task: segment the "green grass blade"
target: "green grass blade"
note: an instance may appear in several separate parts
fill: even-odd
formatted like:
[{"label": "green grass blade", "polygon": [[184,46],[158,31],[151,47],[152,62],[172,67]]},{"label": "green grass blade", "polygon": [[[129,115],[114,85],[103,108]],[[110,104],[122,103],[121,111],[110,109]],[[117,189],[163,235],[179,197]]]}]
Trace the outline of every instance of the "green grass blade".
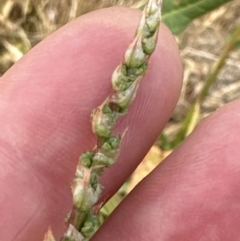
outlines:
[{"label": "green grass blade", "polygon": [[205,14],[233,0],[167,0],[169,1],[164,1],[163,6],[163,10],[162,21],[170,28],[173,33],[173,34],[177,34],[181,33],[192,20]]}]

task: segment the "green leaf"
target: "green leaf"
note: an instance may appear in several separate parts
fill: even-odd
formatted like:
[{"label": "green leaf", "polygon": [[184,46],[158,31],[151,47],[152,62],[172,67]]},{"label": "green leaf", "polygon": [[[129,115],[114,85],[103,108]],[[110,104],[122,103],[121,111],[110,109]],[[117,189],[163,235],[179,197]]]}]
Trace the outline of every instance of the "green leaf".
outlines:
[{"label": "green leaf", "polygon": [[181,33],[192,20],[205,14],[219,7],[224,4],[229,2],[233,0],[164,0],[163,3],[163,17],[162,19],[165,24],[169,27],[173,34],[177,34]]}]

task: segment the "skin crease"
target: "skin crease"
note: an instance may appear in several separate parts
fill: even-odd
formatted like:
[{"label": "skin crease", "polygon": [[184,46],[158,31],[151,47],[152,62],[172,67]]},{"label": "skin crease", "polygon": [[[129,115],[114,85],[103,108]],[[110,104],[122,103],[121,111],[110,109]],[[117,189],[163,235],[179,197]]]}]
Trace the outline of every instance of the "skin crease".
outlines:
[{"label": "skin crease", "polygon": [[[71,194],[69,188],[75,169],[79,154],[95,144],[95,139],[91,132],[89,117],[91,110],[102,102],[110,90],[110,75],[120,61],[125,50],[132,38],[140,16],[138,11],[130,9],[113,8],[87,14],[67,25],[49,37],[32,50],[2,77],[0,84],[0,173],[0,216],[5,221],[0,223],[0,240],[41,241],[47,228],[51,224],[55,233],[59,236],[64,228],[62,221],[71,207]],[[240,102],[230,104],[203,121],[190,137],[133,191],[117,209],[93,239],[94,241],[107,240],[139,241],[144,240],[185,240],[209,241],[216,240],[239,240],[240,206],[239,188],[240,184],[239,143],[240,120],[239,108]],[[104,200],[119,187],[142,159],[168,120],[179,96],[182,76],[181,64],[176,44],[168,30],[162,24],[158,47],[151,60],[149,71],[142,83],[137,97],[128,115],[119,122],[121,131],[128,125],[129,129],[124,139],[121,156],[117,163],[105,173],[102,180],[105,187]]]}]

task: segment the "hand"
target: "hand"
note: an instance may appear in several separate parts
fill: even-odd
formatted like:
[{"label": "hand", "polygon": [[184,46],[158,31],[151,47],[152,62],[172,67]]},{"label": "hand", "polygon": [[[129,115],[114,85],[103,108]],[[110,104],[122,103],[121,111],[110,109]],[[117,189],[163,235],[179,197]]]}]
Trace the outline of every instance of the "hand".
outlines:
[{"label": "hand", "polygon": [[[42,241],[49,224],[59,238],[65,228],[63,220],[72,207],[70,185],[73,178],[79,155],[84,151],[93,147],[96,141],[91,131],[90,118],[91,110],[100,104],[111,91],[110,80],[111,74],[122,58],[125,50],[133,37],[140,15],[136,10],[120,8],[110,8],[85,15],[65,26],[46,39],[33,49],[17,63],[1,78],[0,85],[0,214],[0,238],[5,241]],[[181,241],[239,240],[240,234],[240,160],[240,136],[240,103],[237,101],[228,105],[203,121],[190,137],[143,181],[134,190],[123,202],[106,222],[93,239],[95,241],[106,240],[123,241],[144,241],[148,240]],[[151,58],[149,72],[143,80],[137,97],[127,116],[123,117],[119,124],[121,130],[128,126],[128,131],[124,139],[121,156],[116,164],[105,172],[101,181],[105,187],[102,200],[111,196],[125,181],[143,158],[169,119],[180,94],[182,75],[181,63],[176,43],[167,28],[161,25],[158,48]]]}]

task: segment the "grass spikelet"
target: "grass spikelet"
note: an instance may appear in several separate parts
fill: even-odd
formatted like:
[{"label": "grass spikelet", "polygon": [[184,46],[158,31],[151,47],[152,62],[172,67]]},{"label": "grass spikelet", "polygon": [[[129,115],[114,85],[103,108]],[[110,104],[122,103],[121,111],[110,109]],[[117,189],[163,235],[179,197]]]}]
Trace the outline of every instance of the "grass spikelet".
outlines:
[{"label": "grass spikelet", "polygon": [[85,241],[89,240],[98,228],[99,224],[97,215],[95,205],[99,199],[103,188],[99,182],[99,178],[103,172],[105,167],[108,167],[115,163],[119,155],[124,134],[120,135],[112,135],[117,119],[121,116],[127,113],[129,107],[136,96],[139,84],[147,70],[150,56],[155,49],[160,21],[162,0],[150,0],[143,11],[141,20],[134,39],[126,51],[122,63],[117,67],[112,76],[112,87],[113,91],[111,95],[107,97],[103,103],[93,111],[91,117],[92,129],[98,139],[97,146],[93,150],[89,150],[80,156],[74,179],[71,187],[73,196],[73,209],[69,217],[67,222],[69,226],[66,232],[61,239],[61,241]]}]

